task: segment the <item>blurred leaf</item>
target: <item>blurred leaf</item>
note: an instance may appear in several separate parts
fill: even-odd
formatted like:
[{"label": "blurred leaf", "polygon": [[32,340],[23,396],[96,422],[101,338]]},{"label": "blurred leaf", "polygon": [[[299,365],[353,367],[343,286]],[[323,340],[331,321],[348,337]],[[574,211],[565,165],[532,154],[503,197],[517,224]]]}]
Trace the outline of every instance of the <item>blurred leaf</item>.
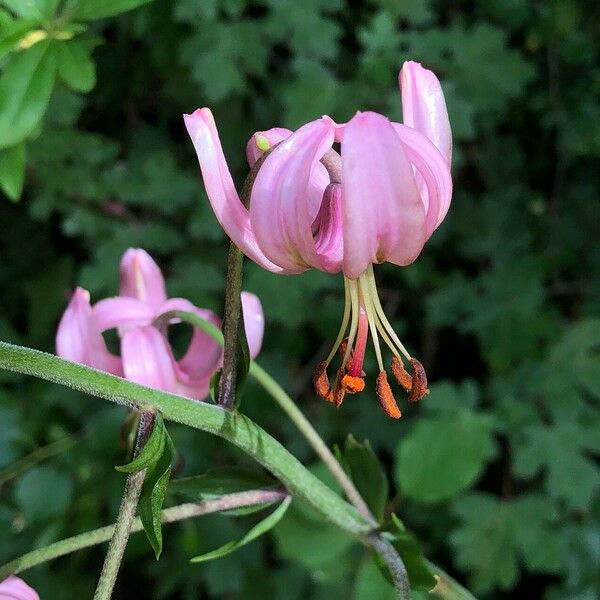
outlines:
[{"label": "blurred leaf", "polygon": [[454,512],[461,521],[461,525],[451,536],[457,565],[471,573],[471,583],[476,591],[483,593],[490,591],[494,587],[508,589],[515,583],[519,572],[519,557],[526,557],[532,568],[546,572],[553,572],[559,567],[558,540],[550,525],[557,515],[551,503],[541,496],[527,495],[513,501],[503,502],[490,494],[474,493],[463,497],[454,503]]},{"label": "blurred leaf", "polygon": [[25,176],[25,144],[21,143],[8,148],[0,149],[0,188],[8,197],[11,201],[19,201],[23,188]]},{"label": "blurred leaf", "polygon": [[353,600],[396,600],[397,596],[392,586],[389,582],[383,575],[381,571],[373,560],[364,560],[356,575],[354,586],[354,591]]},{"label": "blurred leaf", "polygon": [[15,49],[19,43],[27,34],[29,32],[37,26],[39,26],[39,20],[33,19],[20,19],[14,21],[10,20],[5,23],[3,27],[0,28],[0,57],[1,57]]},{"label": "blurred leaf", "polygon": [[72,498],[73,492],[73,485],[71,479],[66,475],[52,466],[37,466],[27,472],[17,481],[14,493],[15,500],[23,512],[24,519],[29,522],[39,522],[55,518],[64,513]]},{"label": "blurred leaf", "polygon": [[96,77],[95,64],[91,57],[91,52],[94,45],[89,40],[81,39],[74,39],[57,44],[58,76],[67,86],[76,91],[84,93],[89,92],[96,85]]},{"label": "blurred leaf", "polygon": [[74,19],[92,20],[101,19],[119,14],[149,3],[154,0],[78,0],[74,14]]},{"label": "blurred leaf", "polygon": [[3,5],[10,10],[16,15],[23,18],[32,18],[36,19],[49,18],[53,16],[61,0],[0,0],[0,5]]},{"label": "blurred leaf", "polygon": [[161,512],[163,507],[164,499],[171,472],[171,464],[173,459],[174,449],[170,436],[164,427],[163,432],[165,440],[161,454],[154,464],[146,470],[138,507],[138,513],[149,541],[155,553],[156,559],[160,557],[162,550]]},{"label": "blurred leaf", "polygon": [[277,481],[260,471],[242,467],[222,467],[212,469],[201,475],[172,480],[169,491],[182,494],[198,501],[213,499],[227,494],[274,486]]},{"label": "blurred leaf", "polygon": [[140,471],[147,468],[152,468],[163,455],[168,434],[167,435],[162,416],[159,412],[155,414],[153,428],[148,439],[139,453],[135,458],[127,464],[115,467],[116,470],[125,473],[132,473]]},{"label": "blurred leaf", "polygon": [[396,453],[395,474],[396,480],[404,493],[421,502],[439,502],[449,498],[472,485],[480,475],[487,461],[493,456],[495,448],[491,433],[491,422],[489,417],[466,411],[461,411],[456,413],[428,419],[421,419],[414,428],[398,445]]},{"label": "blurred leaf", "polygon": [[29,49],[11,57],[10,61],[6,65],[0,77],[0,148],[11,147],[25,139],[38,125],[42,118],[47,106],[54,84],[56,72],[56,54],[54,45],[46,40],[35,45]]},{"label": "blurred leaf", "polygon": [[251,529],[243,538],[238,541],[232,541],[215,550],[195,557],[190,560],[194,563],[203,562],[223,557],[233,552],[239,548],[251,542],[271,529],[280,521],[290,505],[292,499],[290,495],[281,502],[280,506],[267,517]]},{"label": "blurred leaf", "polygon": [[352,478],[359,492],[379,522],[383,519],[384,511],[388,498],[389,485],[384,471],[379,460],[366,439],[363,443],[358,443],[350,433],[345,440],[344,457]]}]

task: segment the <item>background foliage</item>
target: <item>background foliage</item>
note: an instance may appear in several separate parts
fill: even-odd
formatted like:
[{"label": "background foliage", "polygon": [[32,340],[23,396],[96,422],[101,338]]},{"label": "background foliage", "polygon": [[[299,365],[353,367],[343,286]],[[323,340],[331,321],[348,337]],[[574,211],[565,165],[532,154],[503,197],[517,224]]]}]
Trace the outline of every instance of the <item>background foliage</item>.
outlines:
[{"label": "background foliage", "polygon": [[[395,510],[419,537],[426,553],[486,599],[516,597],[589,600],[599,597],[600,523],[598,453],[600,449],[600,359],[598,213],[600,137],[598,11],[582,0],[493,0],[486,3],[403,0],[156,0],[0,0],[0,185],[7,198],[1,203],[0,338],[51,351],[56,323],[75,284],[89,288],[94,299],[116,293],[118,259],[126,247],[143,246],[164,266],[170,294],[187,296],[197,304],[221,310],[227,243],[208,206],[181,114],[204,104],[213,107],[229,162],[240,183],[244,177],[244,144],[252,131],[280,125],[294,127],[325,112],[340,121],[367,107],[400,117],[396,72],[406,58],[422,61],[443,79],[455,136],[455,195],[449,216],[413,267],[376,269],[386,309],[407,346],[428,368],[433,393],[397,423],[387,420],[368,393],[349,398],[339,412],[314,398],[309,382],[313,365],[325,354],[337,330],[343,299],[341,279],[316,272],[285,279],[246,264],[246,288],[261,295],[268,324],[261,362],[287,387],[329,442],[341,444],[348,432],[369,441],[387,467]],[[110,521],[115,515],[124,478],[111,467],[124,461],[119,434],[125,412],[63,388],[3,373],[0,397],[0,468],[55,440],[76,436],[58,455],[1,485],[0,509],[0,559]],[[282,600],[354,597],[358,600],[390,598],[390,591],[372,563],[349,538],[294,505],[269,539],[262,539],[219,561],[187,566],[187,559],[242,534],[252,522],[217,515],[167,528],[163,558],[157,563],[142,535],[132,539],[116,597],[143,589],[153,598],[264,598],[265,591]],[[103,553],[95,548],[30,571],[26,577],[47,598],[89,598]],[[171,426],[180,457],[179,475],[246,460],[211,436]],[[250,385],[242,408],[306,462],[313,459],[307,446],[270,400]]]}]

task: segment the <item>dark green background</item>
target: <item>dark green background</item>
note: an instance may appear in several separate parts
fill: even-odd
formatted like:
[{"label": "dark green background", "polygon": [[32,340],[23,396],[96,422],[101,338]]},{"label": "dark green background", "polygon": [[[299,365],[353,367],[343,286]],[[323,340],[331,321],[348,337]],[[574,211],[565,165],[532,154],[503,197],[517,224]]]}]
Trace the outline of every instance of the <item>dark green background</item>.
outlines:
[{"label": "dark green background", "polygon": [[[116,292],[119,255],[131,245],[146,248],[163,267],[170,293],[221,311],[227,243],[211,212],[181,115],[202,105],[213,108],[230,166],[240,184],[245,174],[245,143],[251,132],[277,125],[293,127],[326,113],[341,122],[360,109],[373,109],[400,119],[397,71],[405,59],[420,60],[443,80],[454,134],[454,199],[449,215],[415,264],[404,269],[388,265],[375,268],[383,303],[404,344],[427,366],[432,392],[420,405],[407,407],[400,423],[386,419],[370,391],[348,398],[339,411],[315,398],[310,385],[312,366],[326,354],[335,336],[343,308],[342,278],[316,272],[280,278],[246,262],[245,287],[261,296],[268,324],[260,362],[284,385],[329,443],[341,443],[348,432],[369,440],[386,465],[392,486],[393,507],[420,539],[426,553],[484,599],[513,598],[592,600],[600,595],[599,418],[598,216],[600,133],[599,9],[582,0],[469,2],[302,0],[160,0],[128,13],[92,22],[69,43],[78,45],[75,63],[59,69],[46,115],[27,140],[27,177],[21,202],[0,201],[0,338],[50,351],[58,319],[75,284],[89,288],[93,301]],[[78,431],[83,437],[75,447],[15,478],[0,489],[0,562],[65,536],[109,523],[115,515],[124,478],[112,466],[123,462],[125,450],[118,436],[126,411],[59,387],[3,373],[0,397],[0,469],[40,446]],[[385,599],[391,595],[362,549],[336,530],[297,512],[289,513],[273,534],[226,558],[193,566],[186,559],[244,533],[254,518],[210,517],[166,528],[164,556],[157,563],[142,534],[132,538],[115,598]],[[44,600],[90,598],[104,550],[96,547],[25,573]],[[179,474],[197,474],[212,466],[249,462],[221,441],[173,425],[169,428],[182,457]],[[270,398],[250,384],[241,407],[309,465],[314,455]],[[36,1],[57,15],[77,2]],[[0,69],[8,70],[21,51],[0,57]]]}]

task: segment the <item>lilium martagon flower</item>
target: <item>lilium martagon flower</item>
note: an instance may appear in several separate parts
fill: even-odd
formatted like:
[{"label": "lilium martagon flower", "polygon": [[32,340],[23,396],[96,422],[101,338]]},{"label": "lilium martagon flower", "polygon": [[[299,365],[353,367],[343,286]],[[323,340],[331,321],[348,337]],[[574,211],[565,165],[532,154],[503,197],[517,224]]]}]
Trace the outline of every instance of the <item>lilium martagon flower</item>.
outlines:
[{"label": "lilium martagon flower", "polygon": [[[387,262],[404,267],[416,260],[430,236],[439,227],[448,212],[452,194],[451,163],[452,139],[445,99],[437,76],[416,62],[406,62],[400,72],[399,82],[402,99],[403,123],[396,123],[373,111],[359,112],[347,123],[338,125],[328,116],[309,122],[294,132],[279,127],[253,134],[246,151],[250,167],[260,165],[253,179],[248,209],[241,201],[226,163],[212,112],[204,107],[183,118],[195,147],[208,197],[218,221],[232,240],[255,263],[277,274],[298,274],[312,267],[328,273],[343,272],[346,303],[339,333],[327,358],[318,364],[313,378],[317,394],[339,407],[345,395],[360,392],[365,388],[363,365],[369,334],[372,340],[379,369],[374,388],[381,407],[392,419],[402,416],[387,378],[381,342],[391,350],[391,371],[412,402],[428,394],[426,373],[421,363],[410,355],[386,318],[378,293],[372,265]],[[326,372],[328,367],[340,348],[342,357],[333,387]],[[340,144],[339,155],[331,146]]]},{"label": "lilium martagon flower", "polygon": [[[211,376],[222,366],[222,347],[198,327],[194,327],[190,343],[182,357],[176,361],[164,326],[156,326],[162,321],[161,316],[172,311],[184,311],[193,313],[219,327],[221,322],[218,316],[210,310],[198,307],[185,298],[167,298],[163,274],[152,258],[143,249],[129,249],[123,255],[120,266],[120,285],[119,296],[104,299],[91,306],[89,291],[79,287],[75,290],[59,324],[56,337],[56,351],[59,356],[123,377],[140,384],[199,400],[207,398]],[[261,348],[264,329],[264,316],[260,300],[253,294],[242,292],[242,305],[245,330],[251,357],[255,358]],[[115,355],[108,350],[102,334],[110,329],[117,329],[120,341],[120,356]],[[172,318],[167,325],[177,323],[178,319]]]}]

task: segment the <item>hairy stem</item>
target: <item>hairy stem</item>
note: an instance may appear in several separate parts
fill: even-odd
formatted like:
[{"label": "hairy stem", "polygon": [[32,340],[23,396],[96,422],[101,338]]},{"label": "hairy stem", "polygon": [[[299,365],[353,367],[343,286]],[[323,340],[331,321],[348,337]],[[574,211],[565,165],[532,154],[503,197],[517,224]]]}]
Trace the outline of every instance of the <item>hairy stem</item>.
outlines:
[{"label": "hairy stem", "polygon": [[[186,503],[162,510],[161,521],[166,524],[217,512],[283,500],[288,495],[284,490],[272,489],[259,489],[229,494],[219,498],[197,503]],[[114,524],[61,540],[43,548],[37,549],[9,562],[0,567],[0,581],[12,574],[17,574],[35,566],[85,548],[91,547],[109,540],[113,535],[117,524]],[[130,533],[135,533],[144,530],[139,516],[133,520]]]},{"label": "hairy stem", "polygon": [[370,544],[381,559],[387,566],[391,576],[396,594],[397,600],[411,600],[411,595],[410,585],[406,568],[402,560],[393,546],[389,541],[377,534],[371,534],[368,538]]},{"label": "hairy stem", "polygon": [[[128,475],[116,522],[94,596],[94,600],[107,600],[111,597],[129,537],[141,492],[145,474],[145,469]],[[153,427],[154,421],[154,413],[150,411],[142,411],[139,422],[137,436],[133,457],[137,456],[143,448]]]}]

